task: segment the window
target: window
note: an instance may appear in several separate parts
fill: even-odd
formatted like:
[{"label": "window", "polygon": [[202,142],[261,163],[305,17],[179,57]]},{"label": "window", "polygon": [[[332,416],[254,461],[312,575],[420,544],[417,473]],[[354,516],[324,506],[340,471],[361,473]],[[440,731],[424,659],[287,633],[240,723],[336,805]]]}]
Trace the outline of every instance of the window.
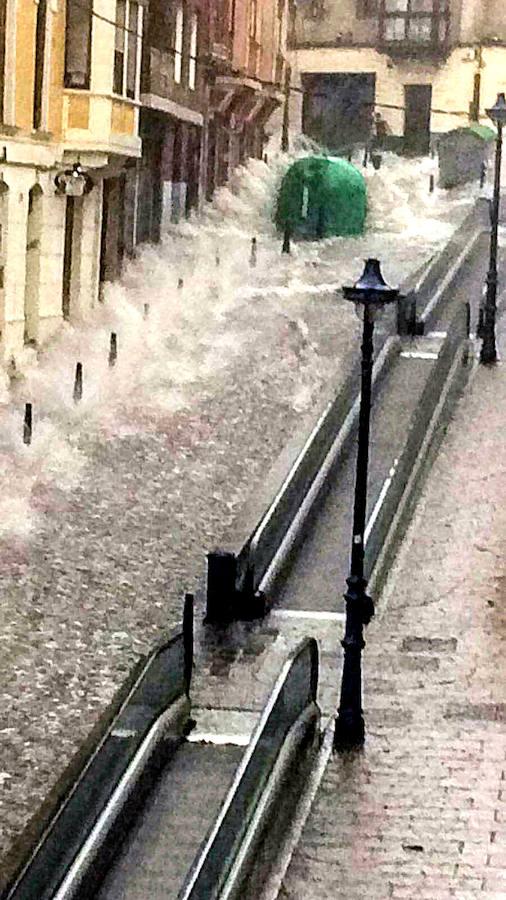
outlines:
[{"label": "window", "polygon": [[256,41],[257,37],[258,25],[258,0],[250,0],[250,14],[249,35],[251,39]]},{"label": "window", "polygon": [[184,24],[184,17],[182,3],[177,7],[175,23],[174,59],[174,80],[177,84],[181,83],[182,68],[183,46]]},{"label": "window", "polygon": [[191,90],[195,90],[196,86],[197,61],[198,47],[198,15],[194,13],[191,19],[190,48],[188,80],[188,85]]},{"label": "window", "polygon": [[33,128],[37,130],[41,128],[42,122],[42,115],[45,66],[46,46],[47,10],[47,0],[38,0],[36,20],[35,51],[35,76],[33,102]]},{"label": "window", "polygon": [[113,80],[113,93],[133,99],[137,96],[138,88],[138,82],[140,35],[140,16],[139,3],[134,0],[116,0],[116,23]]},{"label": "window", "polygon": [[67,0],[66,15],[65,71],[65,88],[89,89],[90,85],[92,23],[92,0]]},{"label": "window", "polygon": [[383,0],[381,15],[381,32],[383,39],[391,43],[407,41],[411,44],[430,46],[445,45],[448,35],[448,7],[447,0]]}]

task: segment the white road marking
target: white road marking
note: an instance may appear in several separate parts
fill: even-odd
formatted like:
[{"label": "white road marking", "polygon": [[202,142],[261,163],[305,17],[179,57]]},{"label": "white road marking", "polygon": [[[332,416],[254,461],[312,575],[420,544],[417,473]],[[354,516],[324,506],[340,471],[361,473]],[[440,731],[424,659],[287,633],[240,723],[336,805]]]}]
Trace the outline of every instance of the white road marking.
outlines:
[{"label": "white road marking", "polygon": [[435,352],[423,351],[401,351],[400,355],[402,358],[434,360],[438,359],[439,354]]},{"label": "white road marking", "polygon": [[364,535],[364,546],[366,545],[373,527],[378,516],[391,484],[397,468],[399,460],[396,458],[389,472],[389,476],[385,479],[376,503],[367,524]]},{"label": "white road marking", "polygon": [[250,734],[231,734],[221,733],[221,734],[206,732],[195,732],[190,733],[186,738],[187,742],[194,743],[208,743],[216,745],[225,745],[248,746],[251,736]]},{"label": "white road marking", "polygon": [[271,611],[271,618],[285,618],[332,622],[344,622],[346,617],[344,613],[328,611],[318,611],[291,609],[280,609]]},{"label": "white road marking", "polygon": [[445,339],[447,336],[447,331],[431,331],[427,333],[426,337],[429,338]]}]

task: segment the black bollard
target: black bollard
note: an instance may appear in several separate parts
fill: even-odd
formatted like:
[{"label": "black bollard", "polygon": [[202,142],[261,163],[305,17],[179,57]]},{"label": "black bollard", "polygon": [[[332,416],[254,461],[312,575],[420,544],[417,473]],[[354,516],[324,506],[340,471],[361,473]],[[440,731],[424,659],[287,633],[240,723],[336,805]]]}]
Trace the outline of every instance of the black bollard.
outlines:
[{"label": "black bollard", "polygon": [[264,154],[263,159],[264,162],[267,166],[268,164],[268,155],[266,154]]},{"label": "black bollard", "polygon": [[257,263],[257,240],[254,236],[251,240],[250,266],[255,267]]},{"label": "black bollard", "polygon": [[215,261],[216,267],[219,267],[221,262],[220,257],[219,251],[217,249],[215,256]]},{"label": "black bollard", "polygon": [[368,149],[366,146],[364,150],[363,164],[363,168],[367,168],[368,158]]},{"label": "black bollard", "polygon": [[186,593],[184,598],[183,621],[184,670],[185,689],[187,696],[189,696],[191,681],[193,665],[194,629],[194,595],[190,593]]},{"label": "black bollard", "polygon": [[485,182],[486,176],[486,170],[487,172],[486,163],[482,161],[480,168],[480,188],[483,188]]},{"label": "black bollard", "polygon": [[32,440],[32,403],[26,403],[25,406],[24,420],[23,433],[23,441],[25,445],[30,445]]},{"label": "black bollard", "polygon": [[291,254],[290,241],[290,230],[287,226],[284,231],[282,250],[282,253],[287,254]]},{"label": "black bollard", "polygon": [[83,372],[82,363],[78,362],[76,365],[75,379],[74,384],[73,395],[73,399],[75,403],[79,402],[82,398],[83,388]]},{"label": "black bollard", "polygon": [[434,174],[430,174],[429,181],[429,193],[433,193],[435,188],[435,179]]},{"label": "black bollard", "polygon": [[144,319],[147,319],[149,315],[150,307],[149,303],[144,303],[143,310],[143,315]]},{"label": "black bollard", "polygon": [[109,367],[114,367],[116,363],[117,357],[117,334],[113,332],[110,336],[110,344],[109,355],[108,359]]},{"label": "black bollard", "polygon": [[184,285],[184,283],[183,278],[179,278],[177,287],[179,291],[180,290],[183,289]]}]

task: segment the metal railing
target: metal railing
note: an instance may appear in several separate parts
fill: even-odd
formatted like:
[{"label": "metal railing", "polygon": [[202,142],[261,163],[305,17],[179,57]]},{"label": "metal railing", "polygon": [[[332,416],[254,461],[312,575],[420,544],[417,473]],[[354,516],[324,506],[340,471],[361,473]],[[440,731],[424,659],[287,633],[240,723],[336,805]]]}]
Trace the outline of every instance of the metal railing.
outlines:
[{"label": "metal railing", "polygon": [[218,897],[233,867],[260,798],[289,732],[312,705],[316,709],[316,698],[318,682],[318,647],[315,639],[309,638],[303,641],[285,663],[268,700],[217,819],[178,896],[178,900],[211,900]]}]

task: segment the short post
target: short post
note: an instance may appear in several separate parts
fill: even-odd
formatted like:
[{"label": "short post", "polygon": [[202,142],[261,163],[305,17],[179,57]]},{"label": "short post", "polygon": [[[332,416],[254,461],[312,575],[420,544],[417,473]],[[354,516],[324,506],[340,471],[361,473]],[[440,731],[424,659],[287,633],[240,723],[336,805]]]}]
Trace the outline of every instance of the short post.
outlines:
[{"label": "short post", "polygon": [[184,282],[183,278],[179,277],[178,280],[177,288],[178,290],[182,290],[184,286]]},{"label": "short post", "polygon": [[108,362],[110,368],[114,367],[116,363],[117,357],[117,333],[112,332],[110,336],[110,344]]},{"label": "short post", "polygon": [[194,624],[194,595],[191,593],[186,593],[184,598],[183,619],[183,634],[184,656],[184,678],[186,695],[189,696],[190,692],[191,681],[193,665]]},{"label": "short post", "polygon": [[367,144],[364,149],[363,166],[363,168],[367,168],[368,159],[368,155],[369,155]]},{"label": "short post", "polygon": [[251,240],[250,264],[251,267],[256,267],[257,261],[257,240],[255,236]]},{"label": "short post", "polygon": [[266,152],[263,156],[263,160],[266,165],[268,165],[268,155]]},{"label": "short post", "polygon": [[78,402],[82,399],[83,389],[83,371],[82,362],[77,362],[76,367],[74,385],[73,392],[73,396],[74,404]]},{"label": "short post", "polygon": [[290,239],[291,235],[290,234],[290,230],[288,226],[286,226],[284,232],[283,238],[282,253],[285,254],[291,254]]},{"label": "short post", "polygon": [[215,263],[216,267],[219,267],[221,262],[219,250],[216,250],[215,257]]},{"label": "short post", "polygon": [[25,406],[24,420],[23,431],[23,441],[25,445],[30,445],[32,440],[32,403],[26,403]]},{"label": "short post", "polygon": [[434,174],[431,173],[429,177],[429,193],[433,193],[435,188],[435,179]]},{"label": "short post", "polygon": [[143,308],[143,315],[144,319],[147,319],[149,316],[150,308],[150,304],[148,303],[144,303]]},{"label": "short post", "polygon": [[483,188],[485,183],[486,178],[487,168],[485,161],[484,160],[481,164],[480,169],[480,178],[479,185],[480,183],[480,188]]}]

